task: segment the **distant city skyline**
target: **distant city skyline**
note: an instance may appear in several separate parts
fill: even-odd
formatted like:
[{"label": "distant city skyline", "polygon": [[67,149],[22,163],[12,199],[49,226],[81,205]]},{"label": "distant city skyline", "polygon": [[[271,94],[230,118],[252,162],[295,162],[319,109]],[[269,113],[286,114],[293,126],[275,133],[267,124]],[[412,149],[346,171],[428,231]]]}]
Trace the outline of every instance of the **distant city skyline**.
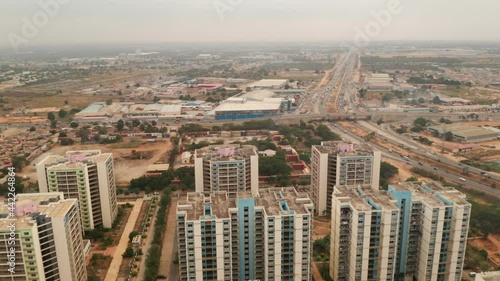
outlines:
[{"label": "distant city skyline", "polygon": [[[12,46],[12,40],[22,41],[18,46],[25,47],[52,44],[110,44],[114,43],[227,42],[285,42],[354,41],[359,29],[365,31],[370,23],[378,22],[380,31],[376,29],[369,41],[398,40],[449,40],[500,41],[500,35],[496,30],[500,23],[496,13],[500,8],[500,3],[490,1],[487,6],[464,0],[453,1],[449,0],[440,1],[378,0],[331,1],[323,0],[191,0],[187,1],[173,0],[90,0],[86,1],[72,0],[43,0],[37,1],[19,0],[0,3],[0,48]],[[37,19],[39,24],[34,32],[26,32],[27,21],[33,24]],[[390,5],[398,9],[388,19],[386,11]]]}]

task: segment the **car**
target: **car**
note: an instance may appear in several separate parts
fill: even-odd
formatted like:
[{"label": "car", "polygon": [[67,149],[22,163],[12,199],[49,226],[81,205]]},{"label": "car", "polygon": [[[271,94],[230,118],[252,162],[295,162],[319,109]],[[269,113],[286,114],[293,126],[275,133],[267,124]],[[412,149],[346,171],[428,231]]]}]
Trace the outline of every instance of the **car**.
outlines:
[{"label": "car", "polygon": [[157,275],[156,279],[167,279],[167,276],[163,275]]},{"label": "car", "polygon": [[418,162],[419,165],[423,165],[423,163],[422,162]]},{"label": "car", "polygon": [[437,170],[439,169],[435,167],[432,169]]},{"label": "car", "polygon": [[466,181],[464,178],[460,177],[458,178],[462,181]]},{"label": "car", "polygon": [[459,161],[458,166],[462,166],[462,162],[461,164]]}]

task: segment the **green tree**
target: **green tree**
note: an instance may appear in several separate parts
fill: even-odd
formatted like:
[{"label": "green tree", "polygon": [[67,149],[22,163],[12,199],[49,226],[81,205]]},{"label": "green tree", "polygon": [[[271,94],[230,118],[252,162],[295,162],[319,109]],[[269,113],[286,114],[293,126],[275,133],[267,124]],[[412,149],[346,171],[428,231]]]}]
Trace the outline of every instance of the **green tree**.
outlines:
[{"label": "green tree", "polygon": [[134,252],[133,248],[129,246],[129,248],[128,246],[123,254],[122,253],[123,258],[130,258],[134,256]]},{"label": "green tree", "polygon": [[32,132],[36,131],[36,129],[33,125],[32,127],[30,127],[29,131]]},{"label": "green tree", "polygon": [[73,128],[77,128],[79,125],[79,123],[73,121],[73,122],[70,123],[70,127]]},{"label": "green tree", "polygon": [[452,132],[446,132],[443,137],[444,137],[444,140],[447,141],[452,141],[454,136]]},{"label": "green tree", "polygon": [[68,114],[66,113],[68,112],[63,109],[62,109],[58,112],[58,116],[61,118],[63,118]]},{"label": "green tree", "polygon": [[116,125],[118,131],[122,131],[124,126],[124,121],[120,119],[117,123],[117,127]]},{"label": "green tree", "polygon": [[25,166],[29,163],[28,162],[25,157],[17,156],[16,156],[11,159],[12,165],[15,169],[16,171],[20,172],[23,168]]},{"label": "green tree", "polygon": [[49,112],[48,115],[48,120],[53,121],[55,121],[56,117],[54,113],[53,112]]},{"label": "green tree", "polygon": [[435,96],[432,101],[433,104],[437,104],[438,105],[442,104],[442,103],[441,99],[437,96]]},{"label": "green tree", "polygon": [[381,187],[386,190],[390,179],[399,172],[398,168],[394,166],[387,162],[382,162],[380,168],[380,178],[379,183]]},{"label": "green tree", "polygon": [[130,231],[129,237],[129,241],[132,241],[135,236],[139,235],[140,234],[136,231],[132,231],[131,233]]}]

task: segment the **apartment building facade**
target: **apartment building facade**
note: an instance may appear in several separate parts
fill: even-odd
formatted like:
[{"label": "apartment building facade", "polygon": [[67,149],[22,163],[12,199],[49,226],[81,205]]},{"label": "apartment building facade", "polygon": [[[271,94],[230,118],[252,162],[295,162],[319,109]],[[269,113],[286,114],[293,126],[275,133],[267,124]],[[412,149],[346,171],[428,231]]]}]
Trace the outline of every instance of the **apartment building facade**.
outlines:
[{"label": "apartment building facade", "polygon": [[397,267],[397,280],[404,280],[410,276],[418,280],[441,281],[460,281],[462,276],[462,270],[465,258],[465,252],[471,212],[471,204],[467,202],[464,194],[452,188],[447,188],[435,182],[431,182],[418,185],[413,183],[407,183],[389,186],[388,191],[397,200],[397,204],[400,209],[400,226],[402,230],[399,237]]},{"label": "apartment building facade", "polygon": [[348,186],[369,185],[376,189],[379,187],[381,152],[375,151],[370,147],[366,145],[361,145],[340,141],[329,141],[318,145],[312,146],[311,157],[311,199],[314,201],[316,214],[323,215],[330,212],[331,208],[332,196],[335,186]]},{"label": "apartment building facade", "polygon": [[83,231],[77,199],[64,199],[63,193],[39,193],[35,194],[18,194],[16,206],[13,217],[11,207],[8,203],[0,202],[0,280],[19,281],[37,281],[54,280],[83,281],[87,280],[84,251]]},{"label": "apartment building facade", "polygon": [[256,197],[248,191],[238,193],[238,198],[231,198],[227,192],[197,193],[189,193],[185,199],[178,202],[177,211],[177,227],[179,266],[182,280],[270,280],[283,280],[306,281],[311,280],[312,226],[313,204],[306,194],[300,194],[293,188],[262,189]]},{"label": "apartment building facade", "polygon": [[68,151],[65,156],[52,155],[48,156],[37,164],[37,173],[40,192],[63,192],[66,198],[73,198],[78,199],[83,225],[85,230],[91,230],[99,227],[110,228],[117,214],[116,183],[115,184],[114,165],[113,158],[111,153],[102,153],[97,150],[91,151]]},{"label": "apartment building facade", "polygon": [[377,191],[368,186],[354,188],[345,186],[337,187],[332,198],[332,219],[330,273],[334,280],[360,280],[375,281],[390,280],[405,281],[409,280],[436,281],[450,281],[461,280],[462,269],[464,260],[470,213],[470,205],[463,194],[454,189],[441,186],[439,183],[404,183],[396,185],[390,185],[388,191]]},{"label": "apartment building facade", "polygon": [[256,195],[258,191],[258,153],[254,146],[225,145],[223,146],[211,146],[196,150],[194,158],[195,164],[195,180],[196,192],[227,191],[231,198],[236,198],[238,192],[243,191],[250,190]]}]

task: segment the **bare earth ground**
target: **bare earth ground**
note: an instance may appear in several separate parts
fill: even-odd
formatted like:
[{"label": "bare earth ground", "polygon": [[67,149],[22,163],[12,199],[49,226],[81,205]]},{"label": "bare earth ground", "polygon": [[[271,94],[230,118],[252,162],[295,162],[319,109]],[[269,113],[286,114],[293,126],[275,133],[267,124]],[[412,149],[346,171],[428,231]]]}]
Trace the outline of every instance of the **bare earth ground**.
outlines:
[{"label": "bare earth ground", "polygon": [[17,128],[13,127],[8,129],[0,133],[0,135],[3,135],[3,138],[8,138],[16,135],[22,132],[26,131],[26,128]]},{"label": "bare earth ground", "polygon": [[[383,161],[387,162],[394,166],[398,168],[398,174],[394,175],[389,182],[394,183],[398,183],[406,181],[409,178],[413,176],[413,174],[409,171],[413,166],[394,161],[394,160],[384,158]],[[426,180],[426,179],[420,176],[416,175],[415,176],[420,180]]]},{"label": "bare earth ground", "polygon": [[[96,144],[79,144],[68,146],[55,145],[50,151],[43,154],[33,161],[31,166],[27,167],[23,170],[23,174],[27,175],[31,181],[36,181],[36,171],[34,165],[50,154],[57,154],[64,155],[65,151],[80,150],[100,150],[104,153],[113,153],[113,157],[115,161],[115,174],[117,181],[117,185],[127,185],[131,179],[138,178],[146,173],[148,165],[156,163],[161,159],[163,155],[172,149],[172,145],[170,140],[157,141],[152,143],[148,142],[143,142],[135,144],[125,140],[124,142],[106,145]],[[123,157],[131,155],[133,149],[137,152],[144,152],[148,151],[152,152],[153,156],[151,159],[135,160],[124,159]]]},{"label": "bare earth ground", "polygon": [[468,243],[473,246],[486,250],[488,253],[488,257],[492,259],[495,264],[496,262],[498,270],[500,263],[500,234],[491,235],[491,234],[486,238],[488,239],[477,239],[469,240]]},{"label": "bare earth ground", "polygon": [[330,228],[330,223],[329,218],[325,217],[315,217],[314,221],[313,222],[314,227],[313,232],[313,240],[321,239],[329,234],[330,234],[331,229]]},{"label": "bare earth ground", "polygon": [[178,197],[173,195],[167,212],[167,217],[166,230],[164,234],[163,240],[163,244],[161,250],[161,254],[159,270],[158,274],[161,275],[169,276],[168,280],[177,280],[178,276],[177,275],[178,271],[177,269],[177,265],[172,263],[174,261],[176,254],[176,229],[175,225],[176,221],[176,212]]}]

